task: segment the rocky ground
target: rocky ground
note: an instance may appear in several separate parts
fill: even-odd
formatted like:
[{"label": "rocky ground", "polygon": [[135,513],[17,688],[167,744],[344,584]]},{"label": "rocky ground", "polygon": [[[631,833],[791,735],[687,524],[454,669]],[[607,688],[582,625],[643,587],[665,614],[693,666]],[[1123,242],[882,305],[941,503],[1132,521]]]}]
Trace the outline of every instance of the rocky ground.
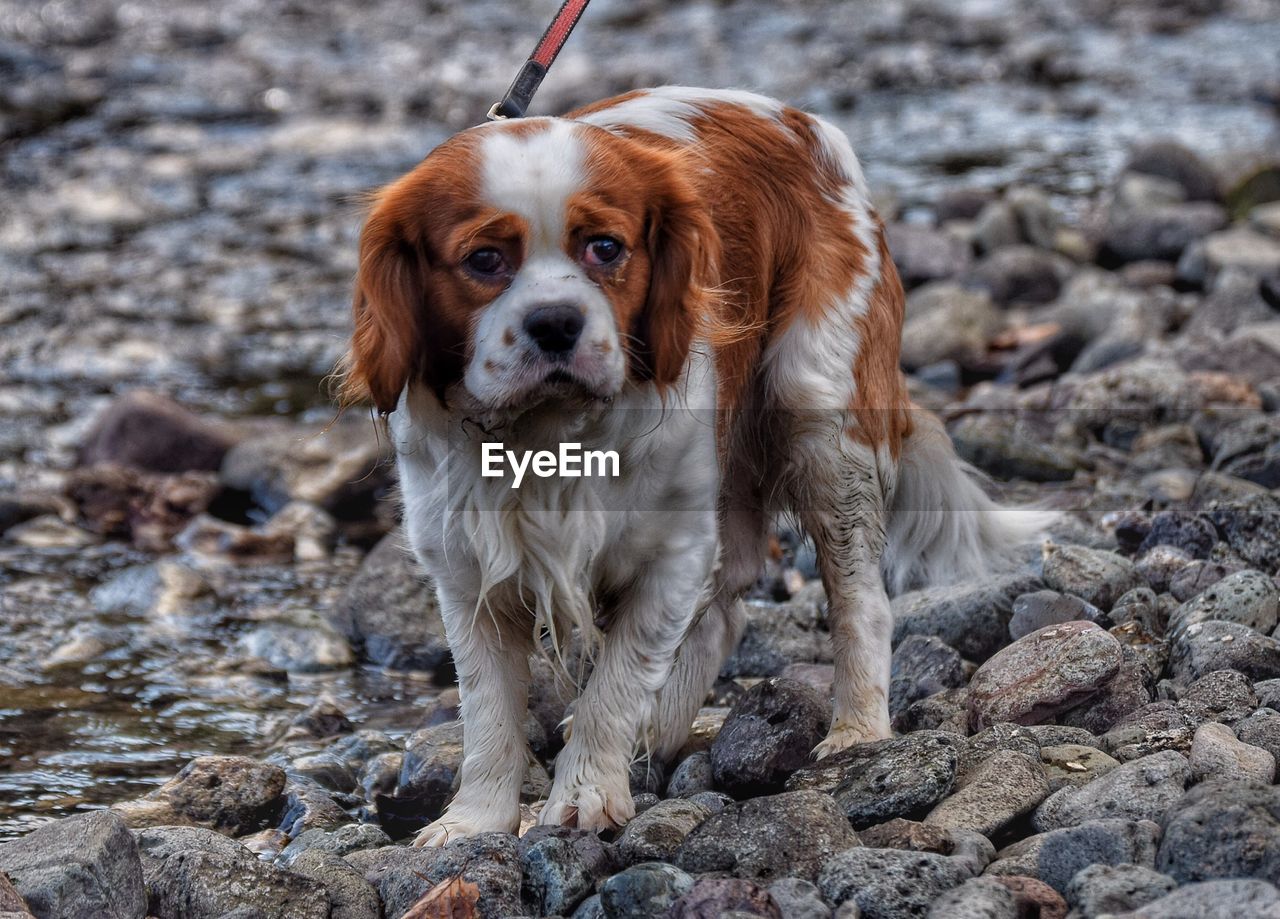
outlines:
[{"label": "rocky ground", "polygon": [[[457,694],[430,592],[401,550],[383,442],[359,412],[334,420],[322,380],[342,350],[361,193],[409,168],[432,144],[487,109],[554,2],[330,5],[169,2],[161,7],[0,1],[0,636],[0,916],[162,917],[632,916],[901,917],[1280,917],[1280,589],[1280,7],[1274,1],[637,4],[597,0],[539,101],[547,111],[654,81],[754,86],[829,116],[850,132],[865,159],[910,296],[902,359],[918,402],[942,413],[962,454],[993,476],[998,491],[1065,511],[1049,542],[1007,576],[896,597],[891,705],[898,737],[815,763],[808,757],[829,719],[830,649],[810,548],[788,532],[751,598],[749,628],[675,763],[636,763],[637,820],[612,837],[541,828],[416,851],[404,842],[446,803],[460,762]],[[567,689],[540,665],[527,732],[535,754],[524,793],[530,820],[553,772]]]}]

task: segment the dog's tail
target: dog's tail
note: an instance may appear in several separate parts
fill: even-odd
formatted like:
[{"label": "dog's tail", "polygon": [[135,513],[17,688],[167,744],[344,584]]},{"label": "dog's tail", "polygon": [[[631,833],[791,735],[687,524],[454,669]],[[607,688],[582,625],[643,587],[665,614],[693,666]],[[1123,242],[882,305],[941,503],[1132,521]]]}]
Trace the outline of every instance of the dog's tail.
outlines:
[{"label": "dog's tail", "polygon": [[929,411],[915,411],[915,428],[904,443],[889,517],[882,573],[890,595],[921,586],[933,586],[972,579],[1014,566],[1032,541],[1054,521],[1056,513],[1033,507],[1003,507],[992,500],[982,488],[983,474],[959,458],[941,421]]}]

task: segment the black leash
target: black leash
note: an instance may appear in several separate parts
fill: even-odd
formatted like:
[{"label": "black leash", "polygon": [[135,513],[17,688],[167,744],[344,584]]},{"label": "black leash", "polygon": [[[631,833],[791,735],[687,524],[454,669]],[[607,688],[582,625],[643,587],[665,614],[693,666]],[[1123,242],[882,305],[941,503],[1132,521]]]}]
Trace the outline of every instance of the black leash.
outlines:
[{"label": "black leash", "polygon": [[588,5],[589,0],[565,0],[529,58],[521,68],[503,98],[492,106],[487,115],[489,121],[523,117],[532,101],[533,96]]}]

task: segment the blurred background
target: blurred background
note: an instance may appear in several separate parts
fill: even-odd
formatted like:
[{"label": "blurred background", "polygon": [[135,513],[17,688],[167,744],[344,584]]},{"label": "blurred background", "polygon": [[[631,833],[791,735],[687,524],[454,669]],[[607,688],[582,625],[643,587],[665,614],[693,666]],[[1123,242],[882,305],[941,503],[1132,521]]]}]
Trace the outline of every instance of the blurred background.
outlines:
[{"label": "blurred background", "polygon": [[[193,754],[269,750],[295,715],[327,693],[344,716],[400,739],[432,705],[450,707],[441,637],[413,619],[426,600],[410,571],[388,573],[365,555],[393,525],[389,475],[366,417],[351,417],[320,438],[334,412],[322,381],[344,350],[363,194],[409,169],[445,136],[476,123],[500,95],[559,4],[554,0],[373,0],[369,2],[0,0],[0,838],[80,807],[135,796],[167,778]],[[1229,337],[1275,319],[1280,261],[1280,138],[1280,0],[595,0],[539,93],[534,111],[549,114],[632,88],[668,83],[756,89],[836,121],[858,149],[913,300],[904,359],[923,404],[962,409],[953,432],[970,458],[1027,493],[1098,510],[1185,502],[1221,446],[1190,422],[1205,402],[1218,401],[1265,420],[1241,479],[1270,487],[1279,347],[1275,324],[1241,341]],[[787,596],[786,570],[762,594]]]}]

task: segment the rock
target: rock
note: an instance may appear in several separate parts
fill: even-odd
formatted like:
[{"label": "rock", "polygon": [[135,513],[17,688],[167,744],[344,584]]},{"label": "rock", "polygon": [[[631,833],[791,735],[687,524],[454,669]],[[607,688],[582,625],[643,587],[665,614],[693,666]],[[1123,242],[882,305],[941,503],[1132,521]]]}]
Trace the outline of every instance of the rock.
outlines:
[{"label": "rock", "polygon": [[319,739],[324,739],[352,733],[356,728],[333,697],[325,695],[320,697],[305,710],[297,715],[290,723],[291,733],[295,731]]},{"label": "rock", "polygon": [[1107,224],[1098,253],[1099,264],[1112,268],[1144,260],[1178,261],[1189,244],[1219,230],[1227,224],[1227,216],[1222,206],[1209,202],[1192,202],[1156,206],[1113,214]]},{"label": "rock", "polygon": [[11,911],[25,913],[27,908],[37,916],[64,919],[143,919],[147,914],[147,897],[137,845],[122,820],[109,812],[97,811],[43,824],[19,839],[0,843],[0,879],[6,875],[26,905],[16,904]]},{"label": "rock", "polygon": [[1252,692],[1256,702],[1255,707],[1265,707],[1280,711],[1280,679],[1273,679],[1258,682],[1252,685]]},{"label": "rock", "polygon": [[766,917],[770,919],[784,919],[784,915],[769,891],[747,880],[733,879],[707,879],[699,880],[667,910],[664,916],[670,919],[715,919],[728,915],[741,919],[751,916]]},{"label": "rock", "polygon": [[1002,721],[1029,723],[1046,720],[1100,691],[1119,671],[1123,657],[1119,644],[1112,636],[1092,623],[1072,622],[1039,630],[1013,643],[990,659],[976,671],[970,683],[969,707],[971,723],[976,729]]},{"label": "rock", "polygon": [[1100,750],[1090,746],[1071,744],[1058,745],[1048,745],[1041,748],[1041,759],[1050,792],[1066,787],[1082,787],[1119,766],[1119,762]]},{"label": "rock", "polygon": [[757,600],[745,602],[746,624],[738,646],[722,666],[721,675],[729,678],[741,676],[775,676],[793,662],[829,662],[831,658],[830,636],[826,634],[825,613],[826,598],[820,583],[814,582],[803,588],[786,603],[776,603]]},{"label": "rock", "polygon": [[893,642],[896,648],[909,635],[936,636],[968,660],[984,661],[1004,646],[1014,598],[1042,586],[1036,576],[1024,573],[993,576],[980,581],[904,593],[891,601],[894,618]]},{"label": "rock", "polygon": [[925,823],[940,826],[949,830],[959,828],[971,829],[991,838],[1015,820],[1035,808],[1049,793],[1048,783],[1038,758],[1034,759],[1022,753],[1010,751],[997,751],[979,766],[966,784],[935,807],[925,819]]},{"label": "rock", "polygon": [[1280,677],[1280,641],[1264,636],[1245,625],[1226,621],[1206,621],[1189,625],[1178,633],[1172,645],[1169,668],[1173,679],[1185,682],[1192,681],[1214,671],[1230,669],[1237,670],[1254,681]]},{"label": "rock", "polygon": [[1027,730],[1041,747],[1065,744],[1075,744],[1087,746],[1101,747],[1098,738],[1088,731],[1080,728],[1050,724],[1025,726]]},{"label": "rock", "polygon": [[284,808],[285,772],[281,769],[246,757],[214,755],[195,758],[172,779],[143,798],[111,806],[113,810],[132,828],[173,825],[205,827],[232,835],[242,835],[262,828],[276,818]]},{"label": "rock", "polygon": [[1190,916],[1199,919],[1239,919],[1246,916],[1258,919],[1278,919],[1280,915],[1280,893],[1274,885],[1261,880],[1233,879],[1190,884],[1175,891],[1136,910],[1127,919],[1185,919]]},{"label": "rock", "polygon": [[1068,919],[1067,903],[1052,887],[1035,878],[1017,875],[996,875],[992,878],[1007,887],[1014,895],[1021,916],[1039,916],[1039,919]]},{"label": "rock", "polygon": [[1210,272],[1238,269],[1257,275],[1280,270],[1280,241],[1249,228],[1237,226],[1211,234],[1204,239],[1204,252]]},{"label": "rock", "polygon": [[1259,707],[1260,701],[1247,677],[1235,670],[1224,670],[1209,673],[1190,684],[1182,695],[1182,701],[1202,704],[1211,712],[1214,719],[1226,723],[1233,723],[1246,717]]},{"label": "rock", "polygon": [[1225,781],[1212,781],[1196,786],[1170,809],[1163,822],[1164,832],[1156,867],[1182,884],[1219,878],[1250,877],[1276,883],[1280,878],[1280,787]]},{"label": "rock", "polygon": [[1040,746],[1034,734],[1026,727],[1006,722],[993,725],[967,739],[961,746],[957,771],[956,788],[960,788],[967,784],[973,776],[992,754],[1002,751],[1018,752],[1039,761]]},{"label": "rock", "polygon": [[967,735],[969,722],[968,707],[969,692],[967,688],[942,691],[912,703],[907,710],[894,719],[893,727],[904,734],[923,730],[941,730],[963,737]]},{"label": "rock", "polygon": [[1238,566],[1200,560],[1196,560],[1187,565],[1184,569],[1172,577],[1168,584],[1169,593],[1179,602],[1186,602],[1203,593],[1229,574],[1245,569]]},{"label": "rock", "polygon": [[1146,820],[1098,819],[1046,833],[1037,857],[1038,877],[1060,893],[1066,894],[1071,882],[1079,871],[1091,865],[1101,864],[1110,865],[1133,864],[1151,868],[1155,862],[1160,829],[1157,824]]},{"label": "rock", "polygon": [[285,783],[283,808],[278,819],[278,827],[294,839],[309,829],[335,830],[349,823],[350,817],[323,786],[313,780],[297,775],[290,775]]},{"label": "rock", "polygon": [[711,747],[710,758],[716,786],[735,796],[756,795],[781,789],[788,775],[809,762],[812,750],[825,735],[831,716],[830,704],[809,687],[793,681],[772,678],[763,681],[750,689],[735,703]]},{"label": "rock", "polygon": [[796,772],[787,782],[787,789],[813,789],[833,794],[837,804],[856,830],[897,817],[922,816],[950,791],[955,778],[959,758],[957,738],[942,731],[919,731],[897,738],[853,746]]},{"label": "rock", "polygon": [[246,655],[262,659],[277,669],[300,673],[317,673],[350,667],[356,660],[348,641],[341,635],[319,622],[303,625],[281,622],[269,622],[245,634],[239,644]]},{"label": "rock", "polygon": [[600,887],[600,901],[605,915],[610,919],[645,919],[666,914],[667,910],[694,885],[694,879],[673,865],[655,862],[637,865],[607,879]]},{"label": "rock", "polygon": [[336,854],[314,848],[300,854],[289,867],[293,873],[311,880],[321,885],[327,894],[331,905],[328,919],[381,919],[381,905],[377,890],[362,875]]},{"label": "rock", "polygon": [[523,899],[535,907],[537,915],[567,915],[596,889],[597,883],[621,867],[616,849],[591,833],[558,827],[539,827],[521,837],[523,885]]},{"label": "rock", "polygon": [[1011,206],[1005,201],[994,200],[987,203],[974,218],[972,232],[974,248],[980,256],[1004,247],[1016,245],[1024,242],[1016,214]]},{"label": "rock", "polygon": [[668,797],[684,797],[710,790],[714,787],[713,771],[711,766],[709,752],[699,751],[684,758],[672,771],[667,784],[666,793]]},{"label": "rock", "polygon": [[1009,888],[992,878],[972,878],[944,893],[933,903],[927,915],[933,919],[1018,919],[1020,914],[1015,897]]},{"label": "rock", "polygon": [[1265,572],[1273,572],[1280,568],[1280,499],[1268,493],[1259,493],[1246,498],[1213,504],[1208,511],[1209,517],[1234,553],[1251,566]]},{"label": "rock", "polygon": [[1016,215],[1021,236],[1026,242],[1040,249],[1056,249],[1059,238],[1059,219],[1046,193],[1036,186],[1016,186],[1006,190],[1005,199]]},{"label": "rock", "polygon": [[1135,566],[1139,575],[1150,587],[1135,588],[1118,599],[1111,612],[1111,621],[1118,625],[1130,621],[1139,621],[1150,631],[1156,631],[1147,611],[1157,608],[1157,592],[1168,593],[1170,582],[1194,562],[1183,550],[1171,546],[1159,545],[1146,550],[1136,561]]},{"label": "rock", "polygon": [[1280,762],[1280,713],[1273,710],[1262,709],[1235,724],[1234,729],[1237,737],[1240,741],[1266,750],[1276,757],[1278,765]]},{"label": "rock", "polygon": [[617,842],[621,855],[629,863],[649,861],[672,861],[688,834],[711,815],[711,811],[703,805],[682,798],[672,798],[661,802],[630,820]]},{"label": "rock", "polygon": [[165,396],[142,390],[136,390],[114,400],[98,415],[80,447],[78,460],[81,465],[116,464],[161,473],[178,473],[190,471],[217,471],[226,453],[237,439],[236,433],[224,425],[204,420]]},{"label": "rock", "polygon": [[1132,864],[1094,864],[1081,869],[1071,880],[1066,890],[1067,900],[1083,919],[1095,919],[1103,914],[1122,913],[1136,909],[1162,897],[1174,890],[1177,885],[1173,879],[1150,868]]},{"label": "rock", "polygon": [[435,670],[449,661],[449,650],[434,588],[405,546],[405,535],[397,530],[384,537],[369,553],[337,602],[332,615],[332,624],[360,650],[363,658],[375,664],[393,669]]},{"label": "rock", "polygon": [[1101,742],[1103,747],[1123,763],[1159,752],[1166,751],[1189,752],[1194,731],[1212,715],[1207,708],[1193,703],[1158,701],[1150,704],[1123,719],[1104,735]]},{"label": "rock", "polygon": [[142,829],[136,835],[150,902],[149,915],[186,917],[190,919],[220,919],[240,909],[270,919],[326,919],[330,914],[330,899],[323,885],[304,876],[268,866],[238,842],[205,828],[167,826]]},{"label": "rock", "polygon": [[1032,822],[1038,831],[1043,832],[1105,818],[1121,818],[1129,820],[1159,820],[1167,810],[1181,799],[1190,778],[1190,769],[1186,759],[1175,751],[1165,751],[1125,763],[1080,788],[1065,787],[1050,795],[1035,812]]},{"label": "rock", "polygon": [[1193,781],[1199,782],[1211,779],[1220,779],[1256,782],[1269,785],[1274,779],[1276,772],[1276,761],[1274,756],[1266,750],[1243,743],[1237,740],[1231,729],[1222,724],[1210,723],[1201,726],[1196,732],[1190,752],[1190,764]]},{"label": "rock", "polygon": [[1004,326],[1005,319],[985,292],[970,290],[954,284],[946,284],[951,295],[945,309],[932,309],[909,316],[903,328],[903,341],[900,359],[904,369],[913,370],[947,360],[954,360],[963,365],[976,363],[985,357],[990,341]]},{"label": "rock", "polygon": [[889,849],[854,848],[833,856],[823,866],[817,880],[818,886],[826,900],[838,905],[850,900],[856,903],[865,919],[905,919],[926,915],[931,904],[944,893],[976,875],[983,866],[971,859]]},{"label": "rock", "polygon": [[525,912],[521,902],[521,863],[515,838],[507,834],[486,833],[452,842],[443,848],[420,848],[396,846],[350,853],[344,859],[378,889],[386,916],[401,916],[433,887],[443,881],[458,878],[477,886],[479,893],[477,913],[481,917],[518,916]]},{"label": "rock", "polygon": [[1128,591],[1145,585],[1130,561],[1114,553],[1082,546],[1063,545],[1051,547],[1046,556],[1043,571],[1044,582],[1051,589],[1078,597],[1104,611],[1111,609],[1117,599]]},{"label": "rock", "polygon": [[905,287],[910,289],[926,282],[958,276],[969,266],[970,255],[964,242],[951,234],[921,226],[890,222],[886,229],[887,240],[891,254]]},{"label": "rock", "polygon": [[1009,629],[1010,636],[1016,640],[1045,627],[1073,621],[1087,621],[1096,623],[1107,618],[1097,608],[1075,596],[1062,594],[1047,589],[1022,595],[1015,599]]},{"label": "rock", "polygon": [[279,855],[278,862],[282,867],[292,868],[295,861],[307,852],[327,853],[340,857],[359,850],[381,848],[392,844],[392,840],[377,825],[367,824],[349,824],[330,830],[314,827],[305,830],[292,839]]},{"label": "rock", "polygon": [[1222,199],[1215,172],[1198,155],[1173,141],[1154,141],[1139,146],[1132,150],[1125,171],[1164,178],[1175,182],[1182,190],[1187,200],[1196,201],[1218,201]]},{"label": "rock", "polygon": [[892,658],[889,700],[890,715],[896,716],[904,711],[912,702],[946,689],[964,686],[966,681],[962,659],[957,651],[935,636],[909,635],[894,649]]},{"label": "rock", "polygon": [[1276,627],[1280,592],[1271,578],[1255,570],[1244,570],[1226,576],[1198,596],[1177,608],[1171,616],[1169,625],[1170,631],[1176,633],[1196,623],[1211,621],[1222,621],[1238,623],[1249,627],[1260,633],[1268,634]]},{"label": "rock", "polygon": [[1096,734],[1104,733],[1123,719],[1151,702],[1153,698],[1152,675],[1137,653],[1128,646],[1122,644],[1123,661],[1117,674],[1095,695],[1059,715],[1058,719],[1060,723],[1084,728]]},{"label": "rock", "polygon": [[1047,443],[1011,413],[994,412],[965,415],[949,425],[948,429],[958,454],[964,460],[1000,479],[1025,479],[1036,482],[1071,481],[1079,470],[1088,466],[1084,456],[1069,445]]},{"label": "rock", "polygon": [[1029,246],[1012,246],[997,250],[976,263],[970,275],[974,283],[987,290],[997,303],[1004,306],[1016,304],[1044,304],[1056,299],[1071,271],[1070,263],[1060,256]]},{"label": "rock", "polygon": [[440,816],[451,793],[463,761],[463,727],[461,721],[452,721],[415,731],[407,740],[398,782],[394,797],[400,802],[410,804],[421,817],[424,825]]},{"label": "rock", "polygon": [[775,880],[768,888],[769,894],[785,919],[831,919],[832,913],[831,909],[822,899],[821,894],[816,885],[807,880],[791,877]]},{"label": "rock", "polygon": [[1218,539],[1217,531],[1205,515],[1167,509],[1155,515],[1152,519],[1148,533],[1139,547],[1140,552],[1146,553],[1158,546],[1164,546],[1180,550],[1191,558],[1206,559]]},{"label": "rock", "polygon": [[[170,552],[180,533],[209,508],[220,489],[212,473],[188,472],[176,475],[164,475],[144,472],[121,466],[93,466],[74,470],[66,477],[65,494],[79,509],[87,529],[102,536],[126,539],[145,551]],[[57,518],[38,517],[7,530],[7,539],[19,540],[19,530],[40,525],[42,521],[60,522]]]},{"label": "rock", "polygon": [[815,791],[795,791],[734,804],[703,821],[683,841],[676,857],[677,864],[690,873],[726,872],[736,877],[769,880],[789,876],[813,879],[824,862],[834,854],[860,844],[845,817],[828,795]]}]

